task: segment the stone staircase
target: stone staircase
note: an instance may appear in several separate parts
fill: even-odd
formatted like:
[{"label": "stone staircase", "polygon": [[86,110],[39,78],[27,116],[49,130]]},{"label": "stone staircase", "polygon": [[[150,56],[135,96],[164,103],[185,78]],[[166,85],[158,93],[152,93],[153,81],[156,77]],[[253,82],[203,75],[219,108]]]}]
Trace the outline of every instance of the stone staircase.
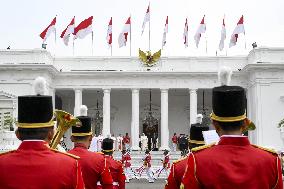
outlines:
[{"label": "stone staircase", "polygon": [[[140,167],[142,166],[143,162],[142,160],[145,155],[145,152],[143,151],[132,151],[131,154],[131,158],[132,158],[131,162],[132,166],[131,167],[133,171],[134,171]],[[152,159],[151,163],[152,165],[152,169],[154,173],[162,166],[161,160],[163,160],[164,154],[163,156],[163,151],[152,151],[151,154]],[[176,151],[178,152],[170,152],[170,163],[181,158],[181,154],[180,151]],[[121,152],[116,151],[113,155],[114,159],[121,160]],[[165,172],[162,172],[159,177],[160,178],[166,178],[166,176]],[[141,176],[141,178],[147,178],[146,172],[144,171]],[[134,174],[132,171],[132,175],[134,178]],[[155,175],[157,175],[156,173]]]}]

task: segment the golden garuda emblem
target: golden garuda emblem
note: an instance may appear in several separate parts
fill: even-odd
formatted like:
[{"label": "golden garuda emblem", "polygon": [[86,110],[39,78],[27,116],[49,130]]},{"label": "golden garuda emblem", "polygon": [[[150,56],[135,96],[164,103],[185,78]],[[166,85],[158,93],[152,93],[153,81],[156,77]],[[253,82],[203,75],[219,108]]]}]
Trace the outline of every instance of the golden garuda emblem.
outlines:
[{"label": "golden garuda emblem", "polygon": [[143,63],[145,65],[148,67],[151,67],[155,65],[160,58],[161,56],[161,49],[152,55],[150,51],[146,51],[146,53],[139,49],[139,58]]}]

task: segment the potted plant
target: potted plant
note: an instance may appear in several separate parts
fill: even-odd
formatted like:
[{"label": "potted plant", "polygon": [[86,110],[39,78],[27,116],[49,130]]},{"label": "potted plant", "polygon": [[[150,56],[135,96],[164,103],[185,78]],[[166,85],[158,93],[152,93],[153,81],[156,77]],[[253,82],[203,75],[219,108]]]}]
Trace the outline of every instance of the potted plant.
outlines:
[{"label": "potted plant", "polygon": [[4,121],[4,130],[14,131],[14,129],[13,125],[15,122],[14,118],[11,116],[7,117],[6,117]]}]

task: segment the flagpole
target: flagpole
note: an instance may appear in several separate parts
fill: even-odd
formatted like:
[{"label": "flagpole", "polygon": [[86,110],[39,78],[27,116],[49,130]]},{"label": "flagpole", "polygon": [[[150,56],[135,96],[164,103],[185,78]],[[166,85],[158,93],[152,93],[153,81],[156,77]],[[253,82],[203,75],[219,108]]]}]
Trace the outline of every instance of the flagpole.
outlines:
[{"label": "flagpole", "polygon": [[151,12],[150,1],[149,4],[149,51],[151,51],[151,45],[150,40],[151,42],[151,36],[150,34],[151,32],[150,28],[151,24],[150,26],[151,19],[151,15],[150,10]]},{"label": "flagpole", "polygon": [[111,57],[112,55],[112,43],[111,45]]},{"label": "flagpole", "polygon": [[72,51],[73,51],[72,54],[73,52],[73,57],[74,55],[74,43],[75,41],[73,37]]},{"label": "flagpole", "polygon": [[131,22],[131,13],[130,16],[130,58],[131,56],[131,38],[132,34],[131,27],[132,23]]},{"label": "flagpole", "polygon": [[93,55],[93,30],[92,32],[92,57]]},{"label": "flagpole", "polygon": [[207,49],[207,33],[205,39],[206,37],[206,54],[208,54]]},{"label": "flagpole", "polygon": [[245,51],[246,49],[246,39],[245,32],[244,32],[245,44]]}]

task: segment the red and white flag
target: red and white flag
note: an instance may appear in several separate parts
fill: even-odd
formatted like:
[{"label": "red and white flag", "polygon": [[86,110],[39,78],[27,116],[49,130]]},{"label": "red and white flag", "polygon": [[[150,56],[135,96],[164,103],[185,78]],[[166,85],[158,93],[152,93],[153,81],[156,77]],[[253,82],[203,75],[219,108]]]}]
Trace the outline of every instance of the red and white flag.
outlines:
[{"label": "red and white flag", "polygon": [[197,49],[200,41],[201,35],[201,34],[206,32],[205,16],[206,15],[204,15],[197,30],[195,36],[194,34],[194,38],[196,45]]},{"label": "red and white flag", "polygon": [[82,21],[74,30],[74,39],[80,38],[81,39],[85,38],[88,34],[92,33],[92,26],[93,16],[90,17]]},{"label": "red and white flag", "polygon": [[55,33],[56,31],[55,25],[56,23],[56,16],[49,25],[40,35],[40,36],[43,40],[43,44],[44,43],[51,33]]},{"label": "red and white flag", "polygon": [[219,50],[222,51],[224,47],[224,42],[226,38],[226,32],[225,23],[224,19],[226,18],[223,18],[223,20],[221,32],[221,38],[219,44]]},{"label": "red and white flag", "polygon": [[168,32],[168,16],[167,16],[165,25],[163,34],[162,45],[162,49],[166,44],[166,35]]},{"label": "red and white flag", "polygon": [[111,47],[112,45],[112,16],[111,18],[108,25],[107,36],[106,38],[108,46]]},{"label": "red and white flag", "polygon": [[129,17],[126,22],[121,33],[120,34],[118,39],[119,47],[121,47],[126,46],[128,35],[131,31],[131,17]]},{"label": "red and white flag", "polygon": [[232,35],[231,36],[229,47],[235,46],[237,42],[238,36],[240,33],[244,33],[245,35],[244,22],[243,15],[242,15],[237,24],[237,25],[234,30]]},{"label": "red and white flag", "polygon": [[188,20],[186,17],[186,20],[184,30],[183,37],[185,48],[189,47],[188,46]]},{"label": "red and white flag", "polygon": [[62,38],[65,45],[68,46],[70,35],[74,33],[75,25],[75,17],[73,17],[73,18],[69,24],[63,32],[62,32],[60,37]]},{"label": "red and white flag", "polygon": [[144,18],[144,20],[142,26],[142,32],[141,34],[142,36],[145,28],[146,23],[149,22],[150,22],[150,6],[149,4]]}]

